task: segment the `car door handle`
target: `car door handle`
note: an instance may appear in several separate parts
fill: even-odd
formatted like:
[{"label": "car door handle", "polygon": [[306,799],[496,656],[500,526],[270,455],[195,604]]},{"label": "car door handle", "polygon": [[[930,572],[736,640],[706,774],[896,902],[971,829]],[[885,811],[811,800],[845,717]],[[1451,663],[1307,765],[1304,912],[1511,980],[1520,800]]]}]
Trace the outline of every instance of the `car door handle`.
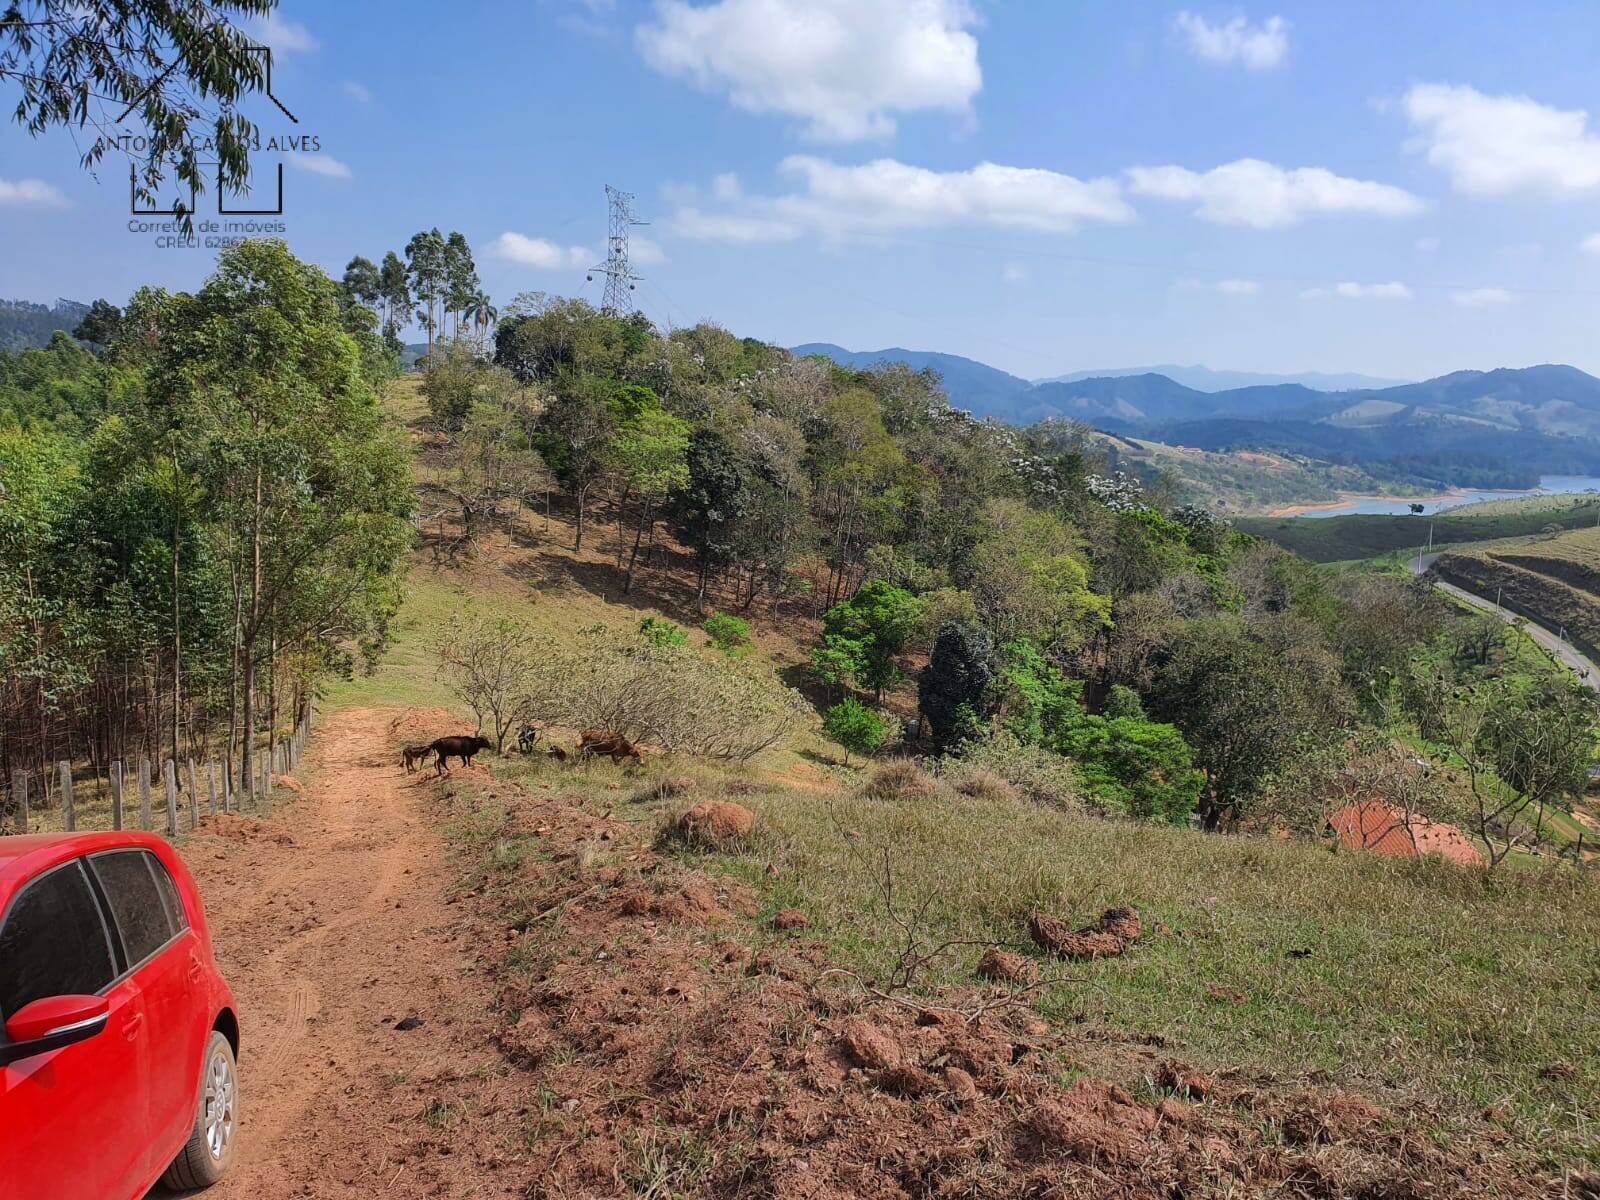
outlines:
[{"label": "car door handle", "polygon": [[203,974],[203,970],[201,962],[195,954],[191,953],[189,957],[188,968],[187,972],[188,978],[191,983],[199,983]]},{"label": "car door handle", "polygon": [[121,1026],[121,1033],[126,1040],[131,1041],[137,1037],[143,1023],[144,1018],[142,1012],[136,1012],[126,1017]]}]

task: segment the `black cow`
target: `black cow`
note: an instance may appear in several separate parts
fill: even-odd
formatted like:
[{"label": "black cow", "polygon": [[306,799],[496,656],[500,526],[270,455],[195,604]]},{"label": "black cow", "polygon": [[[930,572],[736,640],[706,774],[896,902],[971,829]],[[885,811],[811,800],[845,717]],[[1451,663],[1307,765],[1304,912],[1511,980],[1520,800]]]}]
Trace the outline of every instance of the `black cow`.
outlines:
[{"label": "black cow", "polygon": [[448,759],[458,756],[464,765],[469,765],[474,755],[482,750],[490,748],[493,744],[492,740],[479,736],[450,736],[439,738],[430,744],[429,749],[437,754],[436,774],[449,774]]}]

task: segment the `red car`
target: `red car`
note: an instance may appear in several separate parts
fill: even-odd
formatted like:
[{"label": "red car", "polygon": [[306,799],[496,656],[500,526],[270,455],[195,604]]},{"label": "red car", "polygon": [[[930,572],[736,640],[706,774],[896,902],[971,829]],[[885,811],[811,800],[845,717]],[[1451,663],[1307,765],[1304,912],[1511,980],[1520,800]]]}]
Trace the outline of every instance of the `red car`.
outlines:
[{"label": "red car", "polygon": [[220,1179],[234,1158],[237,1123],[236,1061],[239,1033],[234,998],[220,975],[195,882],[171,847],[154,835],[120,832],[0,837],[0,1197],[36,1200],[139,1200],[158,1179],[180,1190],[206,1186]]}]

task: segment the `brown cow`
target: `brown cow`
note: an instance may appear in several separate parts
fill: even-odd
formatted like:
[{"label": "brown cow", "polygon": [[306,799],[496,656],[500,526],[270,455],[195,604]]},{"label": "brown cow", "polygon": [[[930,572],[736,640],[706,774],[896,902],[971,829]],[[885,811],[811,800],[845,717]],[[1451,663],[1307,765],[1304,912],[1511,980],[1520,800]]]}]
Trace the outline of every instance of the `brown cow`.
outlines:
[{"label": "brown cow", "polygon": [[643,756],[639,748],[620,733],[603,730],[584,730],[581,734],[580,755],[586,759],[599,755],[607,756],[619,763],[629,758],[642,763]]},{"label": "brown cow", "polygon": [[403,748],[402,755],[404,768],[407,774],[416,772],[416,763],[424,759],[434,751],[430,745],[411,745]]}]

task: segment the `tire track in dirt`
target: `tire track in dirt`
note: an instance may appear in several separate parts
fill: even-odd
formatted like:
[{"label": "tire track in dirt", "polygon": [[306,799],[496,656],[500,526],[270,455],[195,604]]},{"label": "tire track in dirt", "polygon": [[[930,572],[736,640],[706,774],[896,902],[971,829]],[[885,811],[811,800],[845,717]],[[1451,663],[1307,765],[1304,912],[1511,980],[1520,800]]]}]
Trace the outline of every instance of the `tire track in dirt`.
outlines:
[{"label": "tire track in dirt", "polygon": [[[205,897],[220,964],[238,996],[241,1018],[241,1149],[236,1171],[210,1195],[223,1198],[509,1196],[492,1139],[456,1129],[497,1110],[498,1056],[487,1046],[488,987],[471,960],[471,935],[445,897],[450,878],[442,844],[420,810],[429,793],[422,776],[404,776],[389,746],[390,711],[365,707],[330,716],[314,738],[306,793],[268,821],[223,817],[184,848]],[[423,1020],[421,1028],[397,1032],[393,1023],[410,1015]]]}]

